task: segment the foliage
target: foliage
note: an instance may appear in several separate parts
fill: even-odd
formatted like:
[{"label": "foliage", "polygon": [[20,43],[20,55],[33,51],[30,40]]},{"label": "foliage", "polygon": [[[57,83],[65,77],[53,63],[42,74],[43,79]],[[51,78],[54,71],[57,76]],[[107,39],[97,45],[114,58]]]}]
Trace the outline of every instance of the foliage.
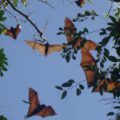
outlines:
[{"label": "foliage", "polygon": [[7,67],[5,66],[8,66],[6,55],[4,54],[4,50],[2,49],[0,49],[0,76],[3,76],[3,72],[6,71],[7,71]]},{"label": "foliage", "polygon": [[61,84],[61,86],[56,86],[54,87],[62,92],[61,97],[61,99],[64,99],[67,95],[67,91],[73,88],[76,88],[76,95],[79,96],[80,95],[82,90],[84,90],[84,86],[80,83],[77,83],[75,80],[71,79],[67,81],[66,82]]},{"label": "foliage", "polygon": [[0,120],[9,120],[3,115],[1,115],[0,118]]},{"label": "foliage", "polygon": [[[81,30],[76,29],[77,32],[73,35],[73,41],[68,43],[63,43],[66,47],[63,51],[61,55],[66,61],[66,62],[70,62],[71,59],[76,60],[76,56],[79,50],[83,47],[87,40],[86,35],[91,33],[98,32],[102,39],[99,43],[97,49],[96,47],[97,54],[96,58],[97,64],[100,68],[97,71],[95,77],[95,81],[93,87],[93,91],[97,88],[99,84],[99,80],[107,79],[108,81],[111,80],[115,82],[116,82],[120,81],[120,8],[116,8],[113,15],[110,15],[108,11],[108,20],[106,23],[106,27],[103,27],[96,31],[92,32],[87,28],[86,27]],[[7,29],[3,22],[8,18],[4,16],[5,12],[4,8],[5,10],[10,4],[13,9],[14,10],[20,14],[29,21],[32,26],[36,29],[38,33],[42,36],[42,34],[34,23],[29,18],[29,17],[17,9],[16,9],[20,3],[24,6],[28,5],[27,4],[27,0],[20,0],[22,1],[16,0],[12,0],[11,3],[7,0],[1,0],[0,5],[0,34],[4,33],[4,30]],[[75,80],[71,79],[55,87],[57,89],[62,92],[61,95],[61,99],[64,99],[68,94],[68,90],[75,88],[76,94],[78,96],[80,95],[82,90],[84,90],[84,86],[80,83],[77,83]],[[79,22],[83,23],[87,20],[91,20],[95,21],[96,17],[100,17],[100,15],[93,10],[88,10],[81,13],[79,12],[75,18],[73,18],[73,22]],[[3,49],[0,49],[0,76],[3,76],[3,72],[8,70],[6,66],[8,66],[7,59]],[[119,88],[116,87],[115,89],[110,92],[113,93],[113,97],[115,98],[119,98],[120,96],[120,88],[118,87]],[[107,91],[108,87],[105,81],[100,87],[99,91],[102,96],[104,91]],[[72,45],[75,43],[78,38],[82,38],[83,40],[81,44],[78,48],[74,49]],[[118,111],[117,113],[113,112],[109,112],[106,116],[115,116],[116,120],[120,120],[120,114]],[[64,33],[64,28],[60,27],[58,32],[57,35],[66,35],[65,31]],[[111,42],[112,44],[112,49],[116,52],[113,56],[107,46]],[[0,116],[0,120],[8,120],[4,116]],[[112,109],[120,109],[120,108],[119,104]],[[106,63],[110,63],[110,66],[106,65]]]}]

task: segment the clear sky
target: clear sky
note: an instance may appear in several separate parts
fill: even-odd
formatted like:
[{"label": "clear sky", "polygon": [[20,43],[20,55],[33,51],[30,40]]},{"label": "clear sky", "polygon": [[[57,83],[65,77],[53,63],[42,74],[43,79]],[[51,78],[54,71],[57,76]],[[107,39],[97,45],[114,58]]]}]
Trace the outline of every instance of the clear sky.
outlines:
[{"label": "clear sky", "polygon": [[[87,88],[86,80],[84,83],[85,89],[78,98],[75,93],[75,89],[69,90],[67,96],[64,100],[60,100],[61,92],[57,90],[54,86],[59,85],[64,82],[71,78],[75,79],[76,81],[80,81],[85,80],[84,72],[80,66],[81,55],[78,53],[76,62],[72,60],[69,64],[61,57],[60,53],[55,53],[45,57],[40,54],[36,51],[33,51],[30,47],[25,44],[24,40],[33,40],[33,34],[36,32],[28,22],[16,21],[11,15],[7,14],[9,17],[5,24],[8,28],[11,25],[16,26],[17,23],[21,24],[22,30],[17,39],[18,40],[13,40],[13,39],[4,35],[0,36],[0,48],[4,48],[5,52],[7,56],[9,65],[8,70],[5,74],[4,72],[4,77],[0,77],[0,114],[4,114],[9,120],[23,120],[25,115],[27,114],[28,108],[30,106],[22,102],[23,99],[28,100],[28,88],[31,87],[37,91],[39,96],[40,102],[48,105],[52,105],[58,115],[52,117],[44,118],[46,120],[107,120],[106,113],[111,110],[111,105],[105,105],[104,106],[105,102],[99,102],[100,99],[111,97],[112,95],[105,93],[103,97],[96,93],[91,94],[91,90]],[[56,35],[58,28],[64,26],[64,21],[65,17],[73,18],[76,17],[77,13],[86,10],[94,10],[102,15],[109,10],[110,4],[109,0],[93,0],[94,4],[88,4],[81,8],[77,7],[75,4],[70,2],[66,0],[48,0],[51,5],[55,6],[55,10],[42,3],[37,0],[29,0],[28,8],[27,6],[26,10],[24,7],[18,6],[19,9],[27,14],[29,14],[31,19],[35,22],[38,27],[43,30],[45,36],[50,44],[61,44],[66,41],[65,36],[60,36]],[[95,21],[91,21],[83,23],[74,23],[78,30],[84,27],[88,27],[91,31],[96,30],[100,28],[106,24],[102,19],[98,17]],[[97,33],[93,34],[87,36],[87,38],[92,40],[97,43],[101,40]],[[43,119],[38,116],[34,116],[28,119],[31,120],[36,120]],[[11,12],[16,15],[14,11]],[[20,19],[21,17],[17,14]]]}]

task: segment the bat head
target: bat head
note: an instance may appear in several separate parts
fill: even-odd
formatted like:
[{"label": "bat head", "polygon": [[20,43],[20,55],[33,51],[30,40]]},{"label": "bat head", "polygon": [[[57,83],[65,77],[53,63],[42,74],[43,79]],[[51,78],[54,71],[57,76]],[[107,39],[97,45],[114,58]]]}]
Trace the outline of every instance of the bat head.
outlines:
[{"label": "bat head", "polygon": [[65,19],[64,31],[66,35],[67,39],[68,42],[72,41],[73,37],[73,36],[76,32],[76,29],[72,21],[67,17]]}]

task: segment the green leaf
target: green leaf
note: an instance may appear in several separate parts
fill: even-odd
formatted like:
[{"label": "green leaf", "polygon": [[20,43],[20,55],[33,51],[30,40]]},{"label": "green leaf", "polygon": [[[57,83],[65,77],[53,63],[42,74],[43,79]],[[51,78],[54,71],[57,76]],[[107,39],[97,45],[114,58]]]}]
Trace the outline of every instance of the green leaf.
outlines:
[{"label": "green leaf", "polygon": [[0,18],[2,18],[4,14],[4,11],[2,10],[0,10]]},{"label": "green leaf", "polygon": [[63,34],[63,32],[58,32],[57,35],[59,35]]},{"label": "green leaf", "polygon": [[109,56],[109,50],[105,48],[104,49],[104,56],[107,57]]},{"label": "green leaf", "polygon": [[70,85],[71,84],[75,82],[73,79],[71,79],[67,81]]},{"label": "green leaf", "polygon": [[104,66],[103,62],[101,60],[100,65],[100,67],[103,68]]},{"label": "green leaf", "polygon": [[0,118],[0,120],[9,120],[3,115],[1,115]]},{"label": "green leaf", "polygon": [[59,27],[59,30],[62,31],[63,31],[63,28]]},{"label": "green leaf", "polygon": [[81,93],[81,89],[77,88],[76,90],[76,94],[78,97]]},{"label": "green leaf", "polygon": [[114,109],[120,109],[120,106],[115,106]]},{"label": "green leaf", "polygon": [[69,87],[72,86],[68,83],[64,83],[60,86],[65,87]]},{"label": "green leaf", "polygon": [[103,46],[107,45],[108,41],[110,40],[110,36],[103,38],[102,42],[99,42],[99,44],[101,44]]},{"label": "green leaf", "polygon": [[17,6],[18,0],[13,0],[13,4],[16,8]]},{"label": "green leaf", "polygon": [[27,0],[21,0],[21,1],[25,7],[27,4]]},{"label": "green leaf", "polygon": [[108,59],[113,62],[118,62],[118,59],[114,56],[108,56]]},{"label": "green leaf", "polygon": [[61,96],[61,99],[64,99],[66,96],[67,95],[67,91],[66,90],[64,91],[63,92]]},{"label": "green leaf", "polygon": [[113,116],[115,113],[114,112],[110,112],[106,115],[109,116]]},{"label": "green leaf", "polygon": [[59,90],[63,90],[63,88],[59,86],[55,86],[55,88]]},{"label": "green leaf", "polygon": [[112,16],[109,16],[109,17],[113,23],[116,23],[116,18]]},{"label": "green leaf", "polygon": [[79,84],[79,88],[82,90],[84,90],[84,86],[81,84]]}]

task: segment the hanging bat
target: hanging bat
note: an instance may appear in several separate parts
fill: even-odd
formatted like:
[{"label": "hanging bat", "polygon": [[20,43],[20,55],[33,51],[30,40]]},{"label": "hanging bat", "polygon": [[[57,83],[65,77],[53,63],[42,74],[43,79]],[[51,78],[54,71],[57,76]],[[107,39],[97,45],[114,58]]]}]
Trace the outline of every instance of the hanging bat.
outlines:
[{"label": "hanging bat", "polygon": [[29,100],[30,104],[27,115],[26,114],[25,118],[28,118],[34,115],[37,115],[42,117],[42,118],[50,116],[52,116],[56,115],[55,111],[54,110],[51,106],[47,106],[44,104],[40,104],[37,92],[31,88],[29,88]]},{"label": "hanging bat", "polygon": [[18,23],[16,27],[16,28],[11,27],[10,29],[6,29],[5,31],[5,35],[12,37],[13,39],[17,39],[18,34],[21,32],[21,27]]},{"label": "hanging bat", "polygon": [[81,7],[86,3],[85,0],[78,0],[74,2],[76,3],[78,7]]},{"label": "hanging bat", "polygon": [[94,58],[89,51],[84,48],[84,49],[81,50],[81,53],[82,57],[80,65],[83,69],[85,73],[86,78],[88,86],[89,87],[93,86],[94,78],[96,71],[93,69],[88,69],[88,67],[93,66],[93,67],[97,67],[96,62]]},{"label": "hanging bat", "polygon": [[59,52],[64,49],[65,46],[63,45],[58,44],[54,45],[49,45],[48,43],[44,44],[38,43],[40,42],[26,40],[26,44],[30,46],[31,48],[36,49],[43,55],[47,56],[49,54],[55,52]]},{"label": "hanging bat", "polygon": [[72,36],[76,33],[76,29],[72,21],[67,17],[65,19],[64,32],[66,36],[67,41],[68,43],[72,41],[74,36]]},{"label": "hanging bat", "polygon": [[[87,50],[85,49],[89,50],[95,50],[98,45],[94,42],[91,40],[87,40],[84,45],[82,49],[86,48],[84,49]],[[78,48],[82,42],[84,40],[81,38],[79,38],[74,41],[76,42],[73,42],[73,48]]]},{"label": "hanging bat", "polygon": [[107,79],[103,80],[100,80],[98,86],[93,92],[99,92],[102,86],[102,90],[104,87],[103,87],[105,83],[107,87],[107,89],[104,89],[103,93],[104,92],[111,92],[109,93],[118,92],[113,90],[116,90],[114,89],[118,90],[117,89],[120,90],[120,81],[114,81]]}]

